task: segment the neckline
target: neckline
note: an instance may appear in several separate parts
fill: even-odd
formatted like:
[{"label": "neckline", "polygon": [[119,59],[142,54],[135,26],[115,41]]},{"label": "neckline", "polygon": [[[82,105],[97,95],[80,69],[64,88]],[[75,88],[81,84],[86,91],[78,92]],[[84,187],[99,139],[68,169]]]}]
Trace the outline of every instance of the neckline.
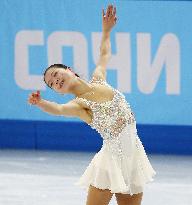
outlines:
[{"label": "neckline", "polygon": [[113,98],[110,100],[103,102],[98,102],[86,99],[87,98],[79,97],[78,96],[75,98],[83,99],[91,103],[102,105],[104,104],[111,103],[114,101],[116,94],[115,90],[116,89],[112,88],[113,92]]},{"label": "neckline", "polygon": [[[86,101],[91,102],[89,103],[93,103],[97,105],[103,105],[104,103],[104,105],[108,103],[110,103],[111,104],[115,99],[117,93],[115,89],[112,87],[113,93],[114,93],[113,96],[112,100],[107,101],[103,102],[98,102],[89,100],[85,98],[81,98],[84,99]],[[90,123],[86,123],[93,128],[94,130],[95,128],[94,127],[94,123],[95,117],[94,116],[94,112],[91,113],[93,113],[92,120]]]}]

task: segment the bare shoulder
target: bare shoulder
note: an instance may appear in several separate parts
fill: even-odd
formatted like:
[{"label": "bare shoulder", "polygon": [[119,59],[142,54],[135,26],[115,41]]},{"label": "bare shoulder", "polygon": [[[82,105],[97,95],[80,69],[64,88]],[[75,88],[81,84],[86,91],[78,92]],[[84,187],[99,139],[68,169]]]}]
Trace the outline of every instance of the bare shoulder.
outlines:
[{"label": "bare shoulder", "polygon": [[[86,123],[90,121],[91,116],[90,115],[89,107],[82,101],[78,98],[77,98],[70,100],[68,103],[64,104],[63,110],[65,110],[65,111],[62,112],[66,112],[64,113],[68,112],[68,116],[73,116],[77,117],[86,122]],[[67,111],[66,110],[66,105],[68,107]]]},{"label": "bare shoulder", "polygon": [[83,105],[79,103],[74,99],[73,100],[66,102],[68,103],[60,104],[60,111],[61,115],[63,115],[69,117],[77,117],[81,116],[83,112],[85,109]]},{"label": "bare shoulder", "polygon": [[80,99],[82,98],[75,98],[70,101],[68,102],[71,104],[75,104],[81,108],[82,109],[89,109],[89,108],[86,103],[85,103]]}]

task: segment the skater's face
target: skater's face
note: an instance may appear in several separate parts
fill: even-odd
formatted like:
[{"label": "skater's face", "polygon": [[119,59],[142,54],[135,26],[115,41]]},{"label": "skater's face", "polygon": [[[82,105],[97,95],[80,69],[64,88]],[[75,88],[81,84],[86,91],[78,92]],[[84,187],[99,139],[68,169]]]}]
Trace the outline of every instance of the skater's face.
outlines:
[{"label": "skater's face", "polygon": [[58,68],[51,68],[46,72],[45,77],[45,81],[48,86],[57,92],[62,94],[66,93],[70,93],[70,90],[73,85],[75,80],[76,80],[76,76],[75,75],[72,71],[68,69]]}]

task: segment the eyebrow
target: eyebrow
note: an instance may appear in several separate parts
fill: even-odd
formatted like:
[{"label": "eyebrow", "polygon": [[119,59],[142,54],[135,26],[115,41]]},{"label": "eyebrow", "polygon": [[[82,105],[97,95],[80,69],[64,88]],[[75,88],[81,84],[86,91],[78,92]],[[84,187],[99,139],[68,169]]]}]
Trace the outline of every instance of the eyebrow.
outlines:
[{"label": "eyebrow", "polygon": [[53,72],[52,70],[51,77],[52,75],[55,70]]},{"label": "eyebrow", "polygon": [[[51,75],[52,77],[52,75],[57,69],[57,68],[52,71]],[[48,86],[49,84],[50,79],[48,82]],[[49,87],[51,87],[50,85]]]},{"label": "eyebrow", "polygon": [[[53,70],[51,74],[51,77],[52,75],[55,70]],[[48,84],[51,88],[51,86],[49,85],[49,81],[50,81],[49,79]]]}]

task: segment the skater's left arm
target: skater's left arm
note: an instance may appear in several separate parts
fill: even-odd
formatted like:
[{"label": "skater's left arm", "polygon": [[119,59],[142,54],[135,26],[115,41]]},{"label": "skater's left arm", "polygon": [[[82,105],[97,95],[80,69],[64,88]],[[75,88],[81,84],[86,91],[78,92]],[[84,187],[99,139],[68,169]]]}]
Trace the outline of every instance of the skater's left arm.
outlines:
[{"label": "skater's left arm", "polygon": [[112,29],[112,28],[116,23],[117,18],[116,17],[116,7],[112,8],[114,7],[111,5],[109,5],[105,16],[104,9],[102,11],[102,37],[100,49],[100,55],[99,60],[93,73],[93,76],[91,77],[99,77],[105,80],[106,78],[106,66],[111,56],[111,50],[110,33]]}]

